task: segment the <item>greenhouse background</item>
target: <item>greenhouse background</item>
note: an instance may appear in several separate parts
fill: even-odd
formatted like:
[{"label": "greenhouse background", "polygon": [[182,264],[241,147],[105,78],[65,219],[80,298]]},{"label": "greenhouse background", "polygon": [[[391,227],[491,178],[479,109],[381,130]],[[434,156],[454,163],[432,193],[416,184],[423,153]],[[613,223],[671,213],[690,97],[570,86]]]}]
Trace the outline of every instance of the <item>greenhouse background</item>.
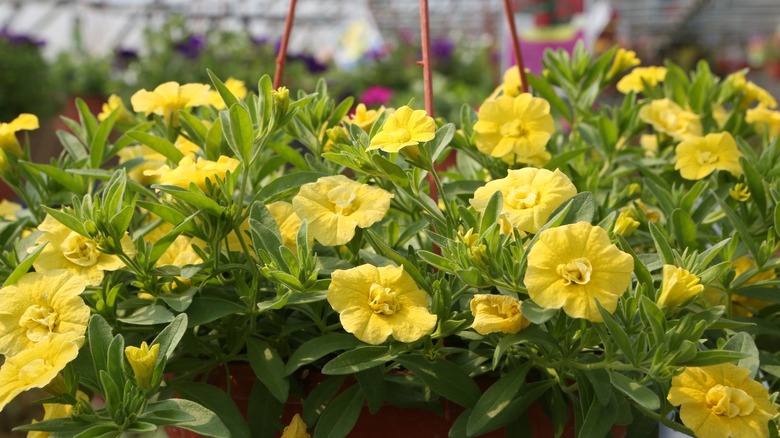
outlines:
[{"label": "greenhouse background", "polygon": [[[243,80],[251,90],[263,74],[273,74],[290,2],[275,0],[0,0],[0,122],[7,122],[20,113],[38,114],[43,128],[30,134],[34,161],[42,162],[57,154],[56,130],[65,128],[59,116],[76,117],[73,100],[80,97],[96,114],[109,96],[115,93],[127,102],[136,89],[150,89],[166,81],[209,83],[207,68],[220,77]],[[748,67],[750,79],[780,97],[780,0],[519,0],[513,2],[526,68],[540,74],[542,53],[547,46],[571,49],[580,40],[591,53],[601,53],[616,44],[635,51],[645,65],[659,64],[668,57],[688,70],[704,59],[719,76]],[[400,106],[414,100],[413,107],[423,107],[423,74],[417,62],[420,58],[419,0],[298,0],[291,35],[283,84],[293,90],[313,91],[318,77],[324,77],[333,96],[355,96],[368,106]],[[501,81],[502,72],[514,62],[502,0],[429,0],[435,113],[455,119],[462,102],[477,108]],[[41,416],[20,400],[0,415],[0,437],[26,435],[4,432],[22,419]],[[26,401],[40,398],[31,392]]]}]

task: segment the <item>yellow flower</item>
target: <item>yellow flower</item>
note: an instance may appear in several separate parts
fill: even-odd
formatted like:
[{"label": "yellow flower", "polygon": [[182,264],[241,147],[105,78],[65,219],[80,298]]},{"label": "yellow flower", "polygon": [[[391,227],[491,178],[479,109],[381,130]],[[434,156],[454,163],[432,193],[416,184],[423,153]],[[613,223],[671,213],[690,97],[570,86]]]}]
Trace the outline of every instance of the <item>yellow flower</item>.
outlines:
[{"label": "yellow flower", "polygon": [[13,356],[8,356],[0,369],[0,411],[14,398],[23,392],[33,388],[43,388],[55,379],[60,371],[70,362],[77,357],[80,346],[84,343],[84,338],[68,338],[64,336],[46,338]]},{"label": "yellow flower", "polygon": [[654,66],[648,67],[640,67],[634,68],[631,72],[620,79],[616,86],[618,91],[624,94],[628,94],[632,91],[636,93],[640,93],[644,91],[645,83],[650,87],[654,87],[664,80],[667,72],[666,67]]},{"label": "yellow flower", "polygon": [[[42,223],[37,228],[44,233],[36,240],[37,245],[49,242],[39,255],[33,264],[36,272],[44,272],[65,269],[72,275],[81,277],[90,285],[97,285],[102,281],[105,271],[113,271],[125,267],[124,263],[115,255],[105,254],[98,249],[98,243],[71,230],[48,214]],[[131,256],[135,254],[135,250],[132,240],[126,234],[121,241],[124,252]]]},{"label": "yellow flower", "polygon": [[388,211],[393,194],[382,189],[355,182],[342,175],[319,178],[316,182],[303,185],[298,194],[292,200],[293,210],[301,220],[306,219],[308,223],[308,230],[315,239],[324,245],[329,246],[346,244],[354,237],[356,227],[366,228],[381,220]]},{"label": "yellow flower", "polygon": [[721,105],[716,103],[712,103],[712,113],[713,117],[717,124],[719,128],[722,128],[728,120],[728,113],[725,108]]},{"label": "yellow flower", "polygon": [[151,92],[144,89],[137,91],[131,98],[132,107],[135,112],[144,112],[147,116],[153,113],[164,117],[166,123],[170,123],[177,124],[178,118],[177,112],[184,108],[208,105],[210,98],[209,92],[210,86],[204,84],[194,83],[181,85],[176,82],[170,81],[162,84],[158,86]]},{"label": "yellow flower", "polygon": [[160,344],[154,344],[150,348],[144,340],[139,347],[129,346],[125,348],[125,355],[132,368],[138,384],[142,389],[151,389],[151,380],[153,375],[159,352]]},{"label": "yellow flower", "polygon": [[649,222],[653,223],[657,223],[661,218],[661,212],[657,209],[651,208],[640,199],[636,199],[634,202],[642,211],[645,216]]},{"label": "yellow flower", "polygon": [[699,284],[700,278],[686,270],[674,265],[664,264],[662,271],[662,280],[661,293],[657,304],[662,307],[665,306],[671,309],[679,305],[694,296],[700,293],[704,290],[704,285]]},{"label": "yellow flower", "polygon": [[[237,99],[245,99],[248,93],[245,82],[231,77],[227,79],[224,83],[226,87]],[[217,110],[222,110],[226,108],[226,104],[217,90],[209,90],[209,104]]]},{"label": "yellow flower", "polygon": [[71,275],[66,269],[43,273],[31,272],[21,277],[16,284],[0,288],[0,354],[15,355],[41,341],[53,337],[65,337],[73,339],[84,335],[91,311],[80,296],[88,284],[81,278]]},{"label": "yellow flower", "polygon": [[408,146],[415,146],[420,143],[429,141],[434,139],[435,133],[435,124],[433,118],[429,117],[424,110],[413,110],[407,106],[402,106],[387,118],[384,124],[376,135],[372,138],[369,146],[366,150],[373,150],[380,149],[386,152],[395,153]]},{"label": "yellow flower", "polygon": [[97,115],[97,119],[101,122],[108,118],[115,109],[119,108],[119,112],[118,119],[128,121],[132,121],[132,115],[128,111],[120,97],[114,94],[111,94],[108,99],[102,106],[102,111]]},{"label": "yellow flower", "polygon": [[775,111],[768,109],[765,105],[760,105],[754,109],[748,109],[746,114],[745,121],[754,125],[757,132],[762,133],[766,132],[771,137],[776,137],[780,135],[780,111]]},{"label": "yellow flower", "polygon": [[403,342],[412,342],[432,332],[436,324],[437,317],[428,311],[429,297],[401,267],[390,266],[380,267],[364,264],[348,270],[337,270],[332,273],[332,281],[328,289],[327,299],[333,309],[339,313],[341,323],[345,330],[364,342],[375,345],[383,343],[391,336],[396,340]]},{"label": "yellow flower", "polygon": [[639,227],[640,223],[634,216],[631,209],[625,209],[621,211],[616,220],[613,230],[615,234],[619,234],[627,237],[630,235]]},{"label": "yellow flower", "polygon": [[667,398],[672,405],[680,406],[680,419],[698,438],[769,437],[767,423],[777,412],[769,398],[768,390],[760,383],[750,378],[750,370],[728,363],[716,365],[703,367],[688,367],[672,379],[672,385]]},{"label": "yellow flower", "polygon": [[296,413],[288,426],[284,428],[282,433],[281,438],[309,438],[311,437],[309,433],[307,433],[307,427],[305,423],[301,418],[300,414]]},{"label": "yellow flower", "polygon": [[357,106],[353,115],[349,116],[345,116],[345,121],[349,123],[357,125],[366,132],[370,132],[374,124],[380,115],[385,111],[384,105],[377,109],[368,110],[364,104],[360,102]]},{"label": "yellow flower", "polygon": [[20,204],[4,199],[0,201],[0,218],[7,220],[12,221],[17,219],[17,213],[23,208]]},{"label": "yellow flower", "polygon": [[777,107],[777,102],[773,96],[767,91],[751,81],[748,81],[743,72],[736,72],[729,75],[726,79],[726,81],[731,83],[735,90],[742,93],[741,106],[746,107],[757,101],[762,105],[769,108],[773,108]]},{"label": "yellow flower", "polygon": [[558,207],[576,194],[576,189],[567,176],[557,169],[554,172],[546,169],[525,168],[516,170],[509,170],[506,178],[491,181],[475,191],[474,198],[470,200],[471,205],[480,212],[484,211],[491,197],[495,192],[500,191],[503,195],[503,205],[501,213],[512,226],[524,232],[535,233],[547,222],[551,213]]},{"label": "yellow flower", "polygon": [[21,146],[16,136],[16,132],[23,130],[34,130],[39,128],[39,122],[37,117],[33,114],[23,113],[10,122],[6,123],[0,123],[0,150],[10,152],[18,156],[22,156],[22,151]]},{"label": "yellow flower", "polygon": [[[143,173],[147,171],[153,171],[166,164],[167,158],[163,155],[151,148],[145,145],[127,147],[120,149],[117,154],[119,157],[119,164],[123,164],[132,160],[142,159],[127,171],[127,177],[143,185],[157,184],[160,176],[156,174],[147,176]],[[186,156],[189,156],[195,159],[197,152],[201,149],[198,145],[182,136],[178,136],[174,144],[175,147]]]},{"label": "yellow flower", "polygon": [[[301,220],[295,212],[292,204],[284,201],[277,201],[266,206],[274,218],[279,227],[283,245],[289,248],[294,252],[297,251],[297,235],[301,224]],[[313,244],[313,236],[310,232],[308,238],[310,248]]]},{"label": "yellow flower", "polygon": [[699,116],[691,112],[685,110],[670,99],[664,99],[652,100],[650,103],[641,107],[639,113],[640,118],[645,122],[653,126],[656,131],[667,134],[678,140],[683,140],[694,137],[699,137],[702,133],[702,129]]},{"label": "yellow flower", "polygon": [[495,332],[511,334],[516,333],[530,325],[530,321],[523,316],[521,309],[521,301],[513,297],[506,295],[482,294],[477,294],[470,302],[470,309],[474,317],[474,321],[471,327],[478,333],[484,335]]},{"label": "yellow flower", "polygon": [[220,156],[217,162],[207,160],[198,156],[195,157],[188,155],[179,161],[178,165],[173,170],[167,165],[163,165],[155,170],[144,170],[144,176],[158,176],[158,183],[164,185],[171,185],[184,188],[188,188],[190,183],[194,183],[202,190],[206,190],[206,180],[210,180],[214,184],[216,184],[216,179],[220,179],[224,180],[228,172],[234,173],[240,162],[236,159],[225,156]]},{"label": "yellow flower", "polygon": [[730,172],[734,177],[743,174],[739,159],[742,155],[733,137],[727,132],[709,134],[704,137],[693,138],[682,142],[675,149],[677,160],[674,170],[679,170],[682,177],[689,180],[699,180],[707,176],[715,170],[722,170]]},{"label": "yellow flower", "polygon": [[621,73],[633,67],[638,66],[641,62],[636,56],[635,52],[630,50],[626,50],[622,48],[619,48],[614,56],[612,64],[606,76],[607,80],[611,80]]},{"label": "yellow flower", "polygon": [[743,183],[736,183],[734,187],[728,190],[731,197],[739,202],[745,202],[750,199],[751,194],[747,185]]},{"label": "yellow flower", "polygon": [[[66,418],[72,416],[73,405],[68,404],[48,403],[43,403],[44,413],[43,421],[56,418]],[[26,438],[47,438],[51,436],[51,432],[33,431],[29,431]],[[33,425],[38,420],[32,420]]]},{"label": "yellow flower", "polygon": [[473,128],[477,134],[476,140],[478,149],[482,152],[491,156],[524,163],[528,163],[536,159],[545,152],[546,145],[554,129],[554,122],[550,112],[550,106],[546,100],[534,97],[530,94],[525,93],[516,97],[500,96],[494,100],[487,100],[481,107],[478,114],[478,119]]},{"label": "yellow flower", "polygon": [[528,267],[524,281],[531,299],[544,308],[563,308],[566,314],[574,318],[584,318],[593,322],[602,322],[602,318],[597,308],[595,301],[599,302],[604,309],[611,313],[615,311],[619,297],[623,295],[629,285],[634,264],[633,258],[620,250],[610,242],[607,232],[600,227],[584,222],[547,229],[539,234],[536,244],[532,247],[528,256]]},{"label": "yellow flower", "polygon": [[[755,313],[773,304],[772,302],[740,295],[737,293],[732,294],[732,300],[736,305],[731,308],[735,316],[751,316]],[[755,260],[749,256],[745,255],[733,260],[731,265],[735,270],[735,278],[740,277],[748,271],[757,267]],[[771,280],[776,278],[776,272],[773,268],[772,270],[755,272],[743,285],[743,288],[761,281]]]},{"label": "yellow flower", "polygon": [[642,134],[640,137],[640,145],[644,151],[644,155],[649,158],[657,157],[658,145],[657,136],[653,134]]}]

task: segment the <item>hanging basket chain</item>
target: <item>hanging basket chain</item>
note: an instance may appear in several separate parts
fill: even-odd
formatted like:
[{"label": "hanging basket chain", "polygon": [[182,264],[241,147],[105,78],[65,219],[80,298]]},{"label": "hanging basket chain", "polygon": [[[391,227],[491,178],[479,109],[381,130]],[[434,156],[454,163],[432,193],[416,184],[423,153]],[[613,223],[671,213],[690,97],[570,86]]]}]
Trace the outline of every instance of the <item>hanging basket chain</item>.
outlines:
[{"label": "hanging basket chain", "polygon": [[511,5],[511,0],[504,0],[504,7],[511,36],[513,49],[519,71],[521,82],[521,86],[524,93],[528,93],[528,86],[524,64],[520,48],[520,44],[515,23],[513,9]]},{"label": "hanging basket chain", "polygon": [[285,22],[284,34],[283,35],[279,51],[276,58],[276,68],[274,76],[273,85],[274,89],[277,89],[281,86],[284,73],[284,69],[286,61],[287,48],[293,24],[296,4],[296,0],[290,0],[290,4],[287,16]]}]

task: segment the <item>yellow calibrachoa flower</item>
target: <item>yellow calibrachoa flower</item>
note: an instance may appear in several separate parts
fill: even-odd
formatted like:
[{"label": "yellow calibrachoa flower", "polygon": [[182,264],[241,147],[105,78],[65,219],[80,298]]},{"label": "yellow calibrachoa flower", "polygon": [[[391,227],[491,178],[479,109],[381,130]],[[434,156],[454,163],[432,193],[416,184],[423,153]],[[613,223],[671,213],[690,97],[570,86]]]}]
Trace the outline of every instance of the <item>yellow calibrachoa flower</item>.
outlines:
[{"label": "yellow calibrachoa flower", "polygon": [[[292,204],[284,201],[277,201],[266,206],[275,220],[279,227],[283,245],[290,249],[294,252],[297,251],[297,235],[301,224],[301,220],[295,212]],[[308,238],[310,248],[313,243],[314,237],[310,232]]]},{"label": "yellow calibrachoa flower", "polygon": [[356,106],[354,115],[345,116],[344,121],[353,124],[357,125],[366,132],[370,132],[374,124],[380,115],[385,111],[384,105],[377,109],[368,110],[365,104],[361,103]]},{"label": "yellow calibrachoa flower", "polygon": [[128,346],[125,349],[125,355],[133,371],[139,386],[144,389],[151,389],[151,381],[159,354],[160,344],[155,344],[149,347],[145,341],[141,343],[140,347]]},{"label": "yellow calibrachoa flower", "polygon": [[401,267],[390,266],[378,267],[368,264],[364,264],[348,270],[337,270],[332,273],[332,281],[328,289],[327,299],[333,309],[339,313],[341,323],[345,330],[364,342],[375,345],[383,343],[391,336],[396,340],[403,342],[413,342],[432,332],[436,324],[437,317],[429,312],[429,297]]},{"label": "yellow calibrachoa flower", "polygon": [[[125,147],[116,152],[119,157],[119,165],[135,159],[142,158],[141,162],[135,165],[127,171],[127,177],[143,185],[149,185],[158,183],[159,175],[145,175],[144,172],[149,171],[153,171],[165,165],[167,160],[165,156],[145,145]],[[182,136],[178,136],[173,145],[186,156],[189,156],[195,159],[200,147],[196,144]]]},{"label": "yellow calibrachoa flower", "polygon": [[606,76],[607,80],[611,80],[623,72],[633,67],[637,66],[642,62],[637,57],[635,51],[619,48],[615,53],[612,64]]},{"label": "yellow calibrachoa flower", "polygon": [[209,92],[210,86],[205,84],[195,83],[180,85],[179,83],[171,81],[159,85],[151,92],[144,89],[137,91],[131,98],[131,102],[134,112],[144,112],[147,116],[153,113],[164,117],[166,123],[170,123],[177,124],[178,118],[177,112],[184,108],[200,106],[209,104],[210,98]]},{"label": "yellow calibrachoa flower", "polygon": [[775,111],[768,109],[765,105],[760,105],[753,109],[748,109],[746,114],[745,121],[754,125],[757,132],[762,133],[768,133],[769,136],[774,138],[780,136],[780,111]]},{"label": "yellow calibrachoa flower", "polygon": [[545,147],[554,129],[554,122],[550,112],[550,106],[546,100],[534,97],[527,92],[516,97],[500,96],[494,100],[489,100],[483,103],[478,114],[478,120],[474,126],[474,130],[477,134],[476,142],[479,150],[488,155],[522,163],[527,163],[536,160],[546,152]]},{"label": "yellow calibrachoa flower", "polygon": [[551,213],[558,207],[576,194],[576,189],[567,176],[557,169],[554,172],[546,169],[524,168],[515,170],[509,170],[506,178],[491,181],[475,191],[474,198],[470,200],[471,205],[480,212],[484,211],[491,197],[495,192],[500,191],[503,195],[502,216],[514,227],[524,232],[535,233],[547,222]]},{"label": "yellow calibrachoa flower", "polygon": [[[125,266],[119,257],[101,252],[98,248],[98,243],[73,231],[48,214],[42,223],[37,228],[44,233],[36,241],[37,245],[49,242],[34,262],[33,266],[37,272],[45,272],[63,269],[69,271],[70,275],[78,276],[86,280],[89,285],[98,285],[104,277],[104,271],[114,271]],[[124,252],[132,257],[135,253],[135,247],[129,236],[125,235],[121,241]]]},{"label": "yellow calibrachoa flower", "polygon": [[632,91],[636,93],[640,93],[644,91],[645,83],[650,87],[654,87],[664,80],[667,72],[667,67],[653,66],[647,67],[636,67],[628,74],[619,80],[616,86],[618,91],[624,94],[628,94]]},{"label": "yellow calibrachoa flower", "polygon": [[84,337],[74,338],[62,337],[46,338],[13,356],[8,356],[0,369],[0,411],[14,398],[21,393],[33,388],[43,388],[54,380],[67,364],[76,358],[80,347],[84,341]]},{"label": "yellow calibrachoa flower", "polygon": [[619,234],[627,237],[630,235],[639,227],[640,223],[633,214],[633,209],[629,208],[621,211],[616,220],[613,230],[615,234]]},{"label": "yellow calibrachoa flower", "polygon": [[16,136],[16,132],[23,130],[34,130],[39,128],[39,122],[37,116],[33,115],[34,114],[23,113],[10,122],[6,123],[0,123],[0,150],[10,152],[18,156],[22,156],[22,151],[21,146]]},{"label": "yellow calibrachoa flower", "polygon": [[546,229],[538,235],[538,239],[528,255],[528,268],[524,279],[529,295],[534,302],[545,308],[563,308],[566,314],[574,318],[584,318],[593,322],[603,322],[596,305],[597,300],[610,314],[615,311],[619,297],[623,295],[629,286],[634,264],[633,258],[628,254],[620,250],[610,242],[607,232],[603,228],[584,222]]},{"label": "yellow calibrachoa flower", "polygon": [[729,189],[729,194],[731,197],[739,202],[745,202],[750,199],[751,194],[748,187],[745,183],[736,183],[734,187]]},{"label": "yellow calibrachoa flower", "polygon": [[672,405],[680,406],[680,418],[685,426],[691,429],[697,438],[703,438],[769,437],[768,422],[778,411],[770,400],[767,388],[760,383],[750,378],[750,370],[728,363],[716,365],[703,367],[686,367],[681,374],[674,377],[667,398]]},{"label": "yellow calibrachoa flower", "polygon": [[523,316],[521,309],[522,302],[516,298],[506,295],[482,294],[477,294],[470,302],[470,310],[474,317],[474,321],[471,327],[478,333],[484,335],[495,332],[511,334],[516,333],[529,326],[531,322]]},{"label": "yellow calibrachoa flower", "polygon": [[645,203],[640,199],[636,199],[634,202],[636,205],[643,213],[649,222],[656,223],[660,220],[662,216],[660,210],[652,208]]},{"label": "yellow calibrachoa flower", "polygon": [[43,273],[31,272],[21,277],[16,284],[0,288],[0,354],[15,355],[45,339],[55,337],[78,338],[85,334],[90,314],[89,308],[80,296],[87,286],[85,280],[64,270]]},{"label": "yellow calibrachoa flower", "polygon": [[[773,304],[772,302],[745,296],[734,293],[732,296],[732,300],[736,305],[731,308],[735,316],[751,316],[755,313]],[[745,255],[733,260],[731,265],[735,270],[735,278],[738,278],[750,270],[757,267],[756,261],[748,255]],[[755,272],[742,286],[746,287],[757,282],[775,279],[777,275],[775,269],[765,271]]]},{"label": "yellow calibrachoa flower", "polygon": [[[231,77],[224,82],[225,87],[237,98],[242,99],[246,98],[248,91],[245,82]],[[209,104],[217,110],[222,110],[226,108],[226,104],[217,90],[209,90]]]},{"label": "yellow calibrachoa flower", "polygon": [[[68,404],[48,403],[43,403],[44,413],[43,421],[56,418],[64,418],[72,416],[73,405]],[[35,431],[29,431],[26,438],[47,438],[51,436],[51,432]],[[32,420],[33,425],[38,420]],[[80,395],[84,394],[80,392]]]},{"label": "yellow calibrachoa flower", "polygon": [[693,138],[681,142],[675,149],[677,160],[674,170],[679,170],[682,177],[689,180],[698,180],[707,176],[715,170],[722,170],[730,172],[734,177],[743,174],[739,159],[742,155],[732,135],[727,132],[709,134],[704,137]]},{"label": "yellow calibrachoa flower", "polygon": [[17,218],[16,214],[22,210],[22,206],[17,203],[4,199],[0,201],[0,218],[11,221],[16,220]]},{"label": "yellow calibrachoa flower", "polygon": [[383,219],[389,208],[391,199],[394,195],[382,189],[353,181],[342,175],[338,175],[319,178],[316,182],[303,185],[298,193],[292,200],[293,210],[301,220],[306,219],[308,223],[308,230],[315,239],[324,245],[330,246],[346,244],[354,237],[356,227],[367,228]]},{"label": "yellow calibrachoa flower", "polygon": [[373,150],[380,149],[386,152],[395,153],[408,146],[415,146],[420,143],[427,142],[434,139],[435,135],[435,121],[423,110],[414,110],[407,106],[402,106],[387,118],[384,124],[376,135],[372,138],[369,146],[366,150]]},{"label": "yellow calibrachoa flower", "polygon": [[778,106],[776,99],[768,91],[757,85],[753,81],[748,81],[743,72],[736,72],[729,75],[726,79],[726,81],[731,83],[735,90],[742,93],[741,107],[746,107],[757,101],[762,105],[769,108],[774,108]]},{"label": "yellow calibrachoa flower", "polygon": [[666,306],[671,309],[679,305],[692,297],[701,293],[704,289],[704,285],[700,284],[700,278],[685,269],[669,264],[664,264],[662,270],[662,280],[661,293],[658,299],[658,305],[662,307]]},{"label": "yellow calibrachoa flower", "polygon": [[678,140],[683,140],[694,137],[699,137],[702,133],[702,129],[699,116],[689,111],[685,110],[670,99],[665,98],[650,101],[650,103],[641,107],[639,113],[640,118],[645,122],[653,126],[656,131],[667,134]]},{"label": "yellow calibrachoa flower", "polygon": [[311,435],[307,431],[307,427],[305,423],[301,418],[300,414],[296,413],[292,419],[289,425],[285,427],[282,433],[281,438],[311,438]]},{"label": "yellow calibrachoa flower", "polygon": [[132,122],[132,115],[127,109],[124,104],[123,100],[118,96],[112,93],[108,99],[102,106],[102,111],[97,115],[97,119],[101,122],[108,118],[115,109],[119,108],[119,112],[118,119]]},{"label": "yellow calibrachoa flower", "polygon": [[158,176],[158,183],[164,185],[171,185],[184,188],[188,188],[190,183],[194,183],[204,191],[206,188],[206,179],[216,184],[216,179],[224,179],[228,172],[234,173],[240,163],[240,160],[225,156],[220,156],[216,162],[208,160],[199,156],[195,156],[187,155],[179,161],[178,165],[172,170],[168,165],[164,165],[155,170],[144,170],[144,176]]},{"label": "yellow calibrachoa flower", "polygon": [[656,135],[652,134],[642,134],[640,137],[640,145],[644,152],[645,157],[652,158],[657,156],[658,150],[658,140]]}]

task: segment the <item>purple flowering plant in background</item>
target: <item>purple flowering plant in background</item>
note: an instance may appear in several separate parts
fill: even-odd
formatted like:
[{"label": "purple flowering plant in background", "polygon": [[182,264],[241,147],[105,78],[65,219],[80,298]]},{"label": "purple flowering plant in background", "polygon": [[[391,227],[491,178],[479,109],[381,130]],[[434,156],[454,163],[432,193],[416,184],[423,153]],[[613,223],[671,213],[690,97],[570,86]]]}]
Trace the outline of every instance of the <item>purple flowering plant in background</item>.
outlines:
[{"label": "purple flowering plant in background", "polygon": [[174,49],[188,59],[197,59],[204,50],[206,43],[205,37],[200,35],[191,35],[182,41],[174,45]]},{"label": "purple flowering plant in background", "polygon": [[371,86],[364,91],[360,97],[359,101],[370,107],[373,106],[379,106],[389,104],[393,96],[393,91],[389,88],[381,86]]}]

